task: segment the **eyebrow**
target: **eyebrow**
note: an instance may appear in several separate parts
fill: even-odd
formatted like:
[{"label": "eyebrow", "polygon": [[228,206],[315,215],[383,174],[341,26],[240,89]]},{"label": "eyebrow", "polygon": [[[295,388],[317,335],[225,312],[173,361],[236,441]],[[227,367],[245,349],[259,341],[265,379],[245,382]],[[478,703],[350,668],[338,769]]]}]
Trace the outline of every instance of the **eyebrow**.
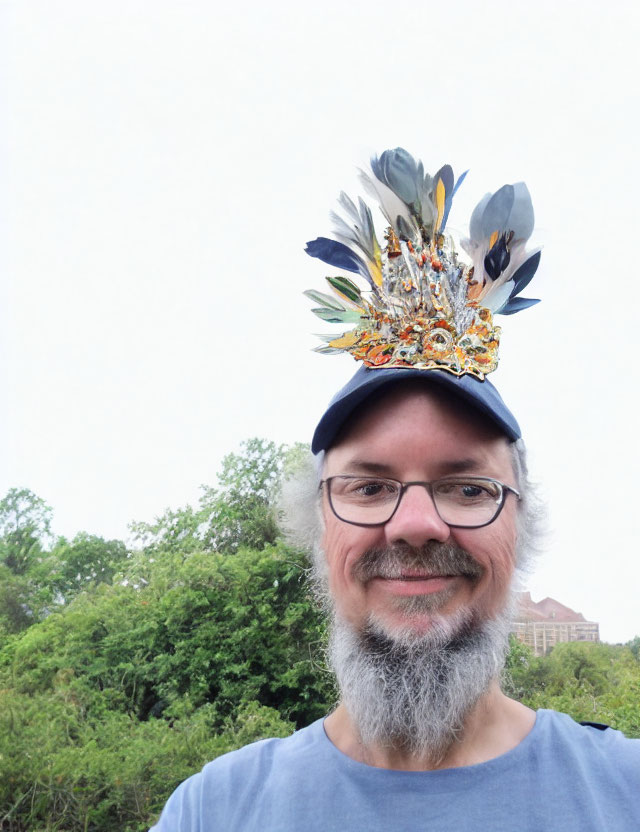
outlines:
[{"label": "eyebrow", "polygon": [[[444,475],[478,471],[482,470],[486,467],[486,463],[477,459],[471,458],[465,458],[456,460],[448,460],[438,463],[438,467]],[[352,459],[347,462],[345,469],[365,473],[376,474],[384,476],[393,477],[395,470],[392,465],[367,460],[357,459]]]},{"label": "eyebrow", "polygon": [[383,463],[379,463],[365,460],[353,459],[347,462],[345,469],[364,473],[379,474],[389,476],[393,474],[394,470],[392,466]]},{"label": "eyebrow", "polygon": [[466,458],[464,459],[446,461],[440,464],[440,468],[450,474],[453,474],[478,471],[486,468],[486,461],[482,461],[474,458]]}]

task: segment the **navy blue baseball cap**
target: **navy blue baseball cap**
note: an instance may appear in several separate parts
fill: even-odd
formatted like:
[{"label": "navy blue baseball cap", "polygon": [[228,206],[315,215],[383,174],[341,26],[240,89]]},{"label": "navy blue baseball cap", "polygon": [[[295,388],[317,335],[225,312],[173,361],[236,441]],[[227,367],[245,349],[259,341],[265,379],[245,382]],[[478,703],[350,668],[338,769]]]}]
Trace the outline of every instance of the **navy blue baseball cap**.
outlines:
[{"label": "navy blue baseball cap", "polygon": [[497,390],[491,383],[468,374],[457,376],[442,370],[421,370],[413,368],[369,368],[362,365],[346,385],[334,396],[316,428],[311,447],[314,455],[331,447],[342,427],[364,400],[388,386],[409,379],[418,379],[427,384],[435,384],[458,396],[470,405],[491,419],[512,442],[521,437],[521,431],[515,418],[505,404]]}]

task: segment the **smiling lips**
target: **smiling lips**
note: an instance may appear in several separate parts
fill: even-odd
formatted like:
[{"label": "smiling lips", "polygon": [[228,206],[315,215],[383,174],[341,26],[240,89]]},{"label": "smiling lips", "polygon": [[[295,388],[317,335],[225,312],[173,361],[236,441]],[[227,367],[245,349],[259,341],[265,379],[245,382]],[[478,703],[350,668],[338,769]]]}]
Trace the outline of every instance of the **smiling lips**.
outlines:
[{"label": "smiling lips", "polygon": [[450,588],[453,581],[458,580],[460,576],[456,575],[431,575],[419,572],[405,571],[398,577],[386,577],[380,576],[372,579],[372,583],[376,584],[381,588],[395,595],[421,595],[437,593]]}]

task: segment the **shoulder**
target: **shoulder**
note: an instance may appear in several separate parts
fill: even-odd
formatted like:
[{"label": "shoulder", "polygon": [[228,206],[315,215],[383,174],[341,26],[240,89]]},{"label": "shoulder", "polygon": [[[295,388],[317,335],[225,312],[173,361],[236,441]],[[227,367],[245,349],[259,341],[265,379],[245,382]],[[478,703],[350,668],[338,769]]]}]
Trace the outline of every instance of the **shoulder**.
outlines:
[{"label": "shoulder", "polygon": [[304,762],[312,755],[320,753],[324,732],[321,720],[283,739],[275,738],[262,740],[223,755],[206,764],[201,771],[184,781],[170,797],[156,826],[150,832],[203,832],[200,818],[218,819],[218,825],[207,825],[207,829],[223,829],[230,819],[245,802],[254,800],[257,791],[263,788],[268,781],[304,766]]},{"label": "shoulder", "polygon": [[562,736],[574,742],[593,744],[599,747],[623,747],[633,752],[640,753],[640,740],[626,737],[622,732],[604,724],[595,722],[578,722],[566,713],[544,709],[540,709],[537,713],[539,719],[548,732],[558,736]]},{"label": "shoulder", "polygon": [[601,772],[609,771],[614,773],[619,777],[628,772],[636,781],[640,781],[640,739],[627,738],[619,731],[609,727],[579,724],[566,714],[548,710],[542,710],[537,712],[541,729],[541,734],[549,753],[557,756],[570,757],[580,764]]},{"label": "shoulder", "polygon": [[286,738],[274,738],[261,740],[219,757],[206,765],[198,776],[204,781],[214,780],[234,784],[239,776],[245,783],[248,778],[257,778],[264,782],[269,776],[275,766],[280,767],[295,766],[305,757],[312,753],[321,744],[324,733],[321,720],[305,728],[298,731]]}]

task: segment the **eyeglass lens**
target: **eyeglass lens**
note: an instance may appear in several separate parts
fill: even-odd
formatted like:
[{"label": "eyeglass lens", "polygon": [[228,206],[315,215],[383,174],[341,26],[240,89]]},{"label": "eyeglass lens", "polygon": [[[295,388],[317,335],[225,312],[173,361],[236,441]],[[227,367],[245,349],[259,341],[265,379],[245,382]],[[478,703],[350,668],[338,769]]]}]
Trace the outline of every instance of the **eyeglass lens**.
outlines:
[{"label": "eyeglass lens", "polygon": [[[450,478],[430,483],[415,484],[429,487],[438,514],[445,523],[457,526],[478,526],[490,523],[500,510],[503,496],[503,490],[500,482],[479,478]],[[329,479],[329,494],[333,510],[339,518],[351,523],[382,524],[388,521],[394,513],[403,493],[402,483],[394,480],[348,476],[336,476]]]}]

